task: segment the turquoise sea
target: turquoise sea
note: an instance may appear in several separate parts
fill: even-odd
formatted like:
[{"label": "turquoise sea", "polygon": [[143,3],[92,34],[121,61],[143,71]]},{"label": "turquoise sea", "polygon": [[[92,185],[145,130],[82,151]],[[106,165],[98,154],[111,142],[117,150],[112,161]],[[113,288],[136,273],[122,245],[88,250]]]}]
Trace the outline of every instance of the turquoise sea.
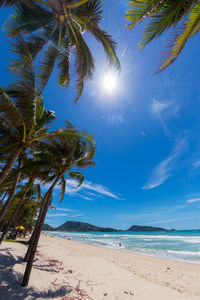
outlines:
[{"label": "turquoise sea", "polygon": [[152,232],[121,232],[117,233],[101,232],[89,232],[85,233],[71,232],[46,232],[48,235],[55,236],[65,239],[69,238],[72,240],[79,241],[90,244],[102,246],[115,249],[119,249],[128,251],[150,255],[165,258],[180,260],[196,263],[200,263],[200,230],[188,230],[186,231],[174,231]]}]

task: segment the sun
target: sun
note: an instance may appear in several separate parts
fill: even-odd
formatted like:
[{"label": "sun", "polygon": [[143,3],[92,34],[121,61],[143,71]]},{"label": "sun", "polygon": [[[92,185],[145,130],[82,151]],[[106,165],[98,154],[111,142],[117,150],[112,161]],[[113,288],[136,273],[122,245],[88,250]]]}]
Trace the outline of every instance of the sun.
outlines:
[{"label": "sun", "polygon": [[116,76],[113,75],[113,74],[109,74],[105,76],[102,83],[104,90],[109,93],[113,93],[115,90],[117,86],[117,80]]}]

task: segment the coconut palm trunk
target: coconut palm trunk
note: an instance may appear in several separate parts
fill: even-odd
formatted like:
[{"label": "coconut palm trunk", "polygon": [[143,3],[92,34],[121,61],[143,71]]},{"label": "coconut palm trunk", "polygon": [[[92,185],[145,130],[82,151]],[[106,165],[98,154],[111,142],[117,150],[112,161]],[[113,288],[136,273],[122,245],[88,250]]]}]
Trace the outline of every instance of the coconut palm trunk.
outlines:
[{"label": "coconut palm trunk", "polygon": [[24,262],[27,262],[28,261],[31,250],[31,249],[35,235],[38,230],[39,225],[41,222],[41,220],[45,206],[46,201],[47,197],[47,192],[43,200],[41,205],[40,210],[35,226],[32,234],[31,237],[28,242],[29,246],[27,250],[26,254],[24,258]]},{"label": "coconut palm trunk", "polygon": [[0,174],[0,184],[3,183],[3,182],[6,178],[15,162],[23,150],[24,149],[24,145],[21,145],[12,155],[8,162],[4,167]]},{"label": "coconut palm trunk", "polygon": [[31,272],[34,259],[41,232],[48,209],[52,199],[52,196],[53,190],[55,186],[59,180],[62,175],[59,175],[55,180],[48,191],[46,195],[46,200],[44,203],[44,207],[42,210],[41,214],[40,223],[38,223],[37,229],[34,234],[32,242],[29,247],[31,248],[30,253],[29,255],[27,264],[23,279],[22,284],[20,284],[24,287],[28,285]]},{"label": "coconut palm trunk", "polygon": [[28,192],[30,187],[33,182],[33,180],[35,179],[31,178],[28,183],[23,195],[18,204],[10,219],[3,232],[0,239],[0,246],[2,242],[9,229],[13,223],[14,219],[22,205]]},{"label": "coconut palm trunk", "polygon": [[20,156],[18,163],[17,172],[17,174],[12,186],[9,197],[8,198],[5,203],[0,212],[0,232],[3,226],[3,219],[6,213],[6,212],[13,200],[14,195],[17,188],[18,183],[20,178],[21,173],[20,171],[23,161],[23,156]]}]

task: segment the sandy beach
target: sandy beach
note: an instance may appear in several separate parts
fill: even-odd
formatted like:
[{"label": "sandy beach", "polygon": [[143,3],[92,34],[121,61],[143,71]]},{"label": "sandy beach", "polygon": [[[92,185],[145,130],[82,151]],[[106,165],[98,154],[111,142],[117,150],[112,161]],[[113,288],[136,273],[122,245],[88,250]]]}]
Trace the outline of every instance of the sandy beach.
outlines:
[{"label": "sandy beach", "polygon": [[18,243],[12,243],[4,242],[0,250],[0,299],[4,300],[13,299],[56,299],[69,300],[86,299],[101,300],[105,299],[114,300],[133,299],[150,300],[157,300],[200,299],[200,265],[158,258],[100,247],[63,239],[42,235],[40,241],[28,288],[21,288],[20,283],[25,266],[22,260],[27,248],[25,245]]}]

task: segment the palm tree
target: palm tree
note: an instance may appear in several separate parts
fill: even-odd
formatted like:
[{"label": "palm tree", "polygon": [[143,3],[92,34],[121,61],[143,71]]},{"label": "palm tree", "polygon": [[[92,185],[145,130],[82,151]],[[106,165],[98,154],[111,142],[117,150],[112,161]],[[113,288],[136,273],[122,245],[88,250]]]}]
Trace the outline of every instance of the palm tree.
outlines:
[{"label": "palm tree", "polygon": [[51,134],[46,132],[48,124],[55,119],[54,113],[45,109],[43,103],[43,99],[38,93],[35,79],[35,75],[32,57],[26,43],[22,37],[18,36],[15,43],[12,44],[13,52],[17,55],[17,59],[13,60],[11,66],[11,70],[15,75],[17,80],[6,89],[0,88],[0,160],[5,162],[0,173],[0,184],[4,181],[18,157],[29,149],[33,143],[45,136]]},{"label": "palm tree", "polygon": [[170,29],[170,37],[168,45],[168,49],[164,57],[164,61],[159,71],[162,71],[175,61],[183,49],[188,39],[198,33],[200,29],[200,2],[197,0],[181,0],[177,1],[173,0],[143,0],[139,1],[133,0],[129,0],[129,7],[126,12],[126,17],[129,22],[129,28],[132,29],[136,25],[140,23],[145,19],[148,18],[147,22],[145,23],[145,27],[144,31],[140,45],[140,48],[143,48],[150,42],[155,38],[158,38],[161,34]]},{"label": "palm tree", "polygon": [[11,189],[10,190],[9,195],[2,208],[0,211],[0,232],[4,224],[3,220],[7,210],[8,210],[9,207],[13,200],[13,198],[15,194],[18,184],[20,180],[21,172],[21,168],[23,163],[24,155],[22,152],[19,156],[18,161],[17,167],[15,171],[14,169],[14,178]]},{"label": "palm tree", "polygon": [[[21,3],[25,3],[29,2],[28,5],[32,5],[34,2],[39,3],[45,5],[49,6],[48,5],[48,2],[46,2],[43,0],[0,0],[0,7],[2,6],[9,7],[15,5],[13,4]],[[77,6],[87,2],[89,0],[77,0],[76,3]],[[48,1],[51,2],[53,2],[52,0]],[[55,2],[56,5],[56,1],[53,1]]]},{"label": "palm tree", "polygon": [[[21,187],[21,189],[16,195],[15,199],[17,199],[17,202],[7,223],[0,238],[0,245],[13,223],[15,218],[20,211],[20,210],[24,204],[25,205],[26,203],[30,198],[32,196],[36,193],[37,193],[37,199],[40,200],[40,185],[36,184],[35,186],[34,184],[34,176],[31,176],[28,181],[25,185]],[[28,200],[27,198],[28,195]]]},{"label": "palm tree", "polygon": [[[27,266],[24,275],[22,286],[27,286],[28,284],[33,262],[41,231],[47,212],[52,200],[53,190],[57,184],[61,184],[62,188],[61,197],[60,202],[64,196],[66,183],[65,175],[67,175],[71,178],[77,180],[79,185],[83,182],[84,176],[79,172],[70,170],[74,167],[81,168],[89,166],[93,166],[94,164],[93,160],[95,147],[95,143],[92,136],[75,130],[71,124],[67,123],[67,128],[62,130],[63,135],[58,137],[54,137],[50,139],[45,139],[40,145],[39,151],[35,151],[39,161],[34,163],[36,168],[39,163],[40,168],[44,165],[44,169],[49,171],[49,176],[45,182],[51,183],[49,188],[45,195],[40,211],[33,238],[32,239],[27,256]],[[32,168],[34,168],[33,164]]]},{"label": "palm tree", "polygon": [[77,82],[77,86],[78,94],[75,100],[77,102],[83,90],[85,78],[91,78],[94,70],[94,59],[90,50],[84,38],[85,32],[90,33],[97,41],[101,43],[108,58],[109,65],[113,65],[120,70],[120,64],[116,54],[116,44],[108,33],[100,28],[100,22],[102,18],[102,0],[84,0],[80,1],[72,0],[49,0],[47,1],[31,1],[32,5],[27,5],[23,3],[15,5],[13,14],[8,21],[5,27],[10,36],[15,36],[20,33],[26,34],[29,46],[32,52],[34,59],[44,47],[44,53],[42,61],[39,68],[40,86],[42,91],[46,85],[52,72],[54,66],[56,61],[59,72],[58,84],[63,87],[67,87],[70,80],[69,72],[70,68],[71,54],[75,55],[74,64],[75,71],[78,77]]}]

